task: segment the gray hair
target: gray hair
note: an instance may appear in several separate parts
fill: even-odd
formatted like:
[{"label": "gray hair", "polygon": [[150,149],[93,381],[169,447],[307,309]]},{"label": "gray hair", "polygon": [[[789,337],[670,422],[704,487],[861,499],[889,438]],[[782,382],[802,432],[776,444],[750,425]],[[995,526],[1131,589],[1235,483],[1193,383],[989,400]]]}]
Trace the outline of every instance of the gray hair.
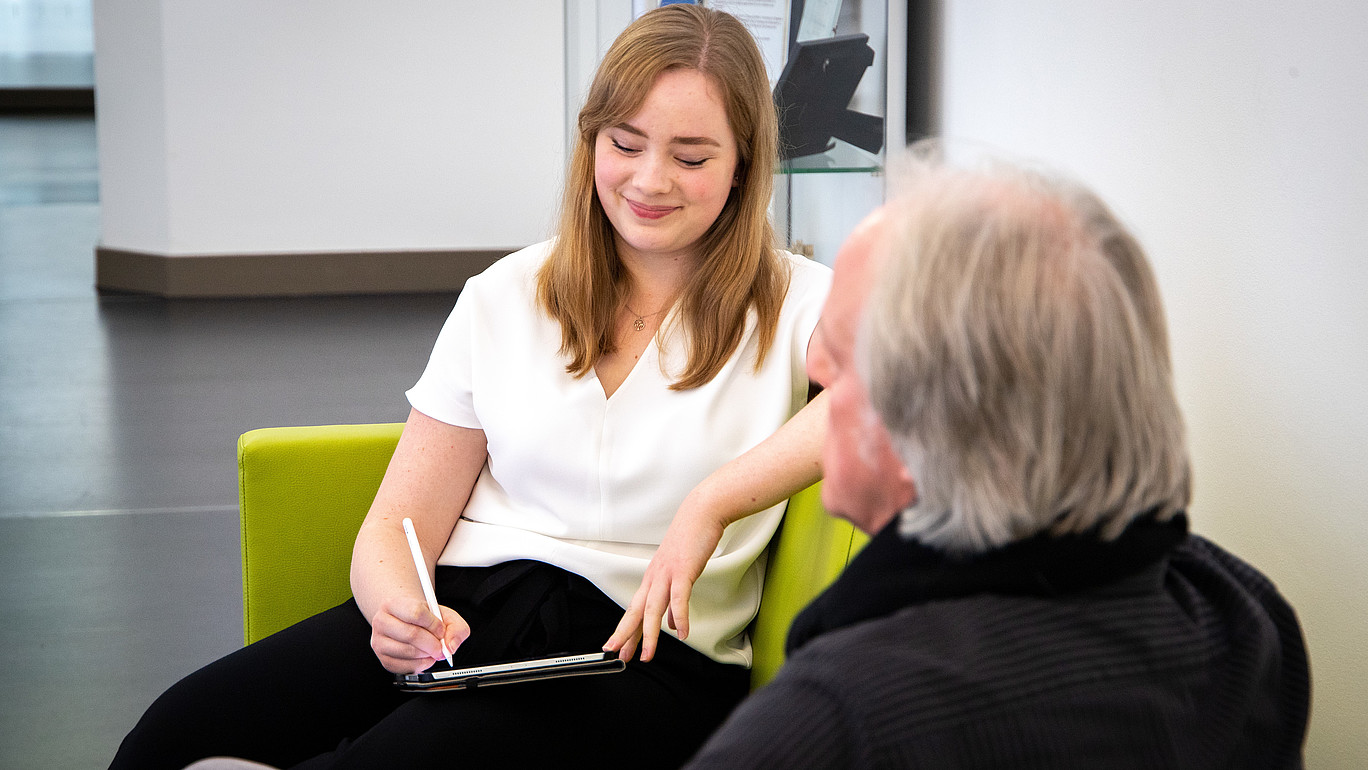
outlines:
[{"label": "gray hair", "polygon": [[1168,338],[1157,284],[1141,246],[1096,195],[1072,182],[1004,163],[976,169],[953,168],[924,147],[906,168],[907,190],[888,205],[889,225],[877,258],[883,262],[866,308],[857,349],[857,365],[899,454],[918,485],[918,500],[902,516],[902,534],[953,552],[979,552],[1045,531],[1058,535],[1099,528],[1103,538],[1116,537],[1136,515],[1152,510],[1164,520],[1189,504],[1191,476],[1182,420],[1173,388]]}]

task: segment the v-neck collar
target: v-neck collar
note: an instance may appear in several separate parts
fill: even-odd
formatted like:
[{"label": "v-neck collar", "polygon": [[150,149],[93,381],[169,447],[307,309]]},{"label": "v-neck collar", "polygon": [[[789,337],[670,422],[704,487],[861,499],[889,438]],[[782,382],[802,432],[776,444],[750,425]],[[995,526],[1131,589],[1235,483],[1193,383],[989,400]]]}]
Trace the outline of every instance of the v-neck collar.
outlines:
[{"label": "v-neck collar", "polygon": [[660,355],[660,342],[658,331],[647,344],[640,355],[630,368],[625,376],[610,395],[604,387],[596,368],[591,369],[594,382],[606,403],[611,403],[616,395],[629,385],[638,376],[637,372],[645,363],[649,359],[656,362],[657,367]]},{"label": "v-neck collar", "polygon": [[[614,397],[633,381],[646,376],[637,373],[650,358],[652,365],[659,369],[661,358],[665,353],[665,347],[682,350],[683,338],[680,328],[670,326],[679,311],[679,303],[675,302],[666,313],[656,331],[652,334],[652,338],[612,394],[608,394],[603,387],[596,368],[591,368],[594,383],[606,403],[611,403]],[[663,328],[669,330],[668,334],[662,335]]]}]

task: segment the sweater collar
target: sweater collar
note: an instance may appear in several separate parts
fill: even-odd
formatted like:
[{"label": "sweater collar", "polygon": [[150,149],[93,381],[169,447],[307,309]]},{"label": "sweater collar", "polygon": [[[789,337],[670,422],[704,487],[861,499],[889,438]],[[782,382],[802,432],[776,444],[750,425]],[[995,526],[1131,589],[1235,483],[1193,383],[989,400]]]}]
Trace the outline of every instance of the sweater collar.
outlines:
[{"label": "sweater collar", "polygon": [[1188,520],[1181,512],[1162,522],[1149,513],[1140,515],[1115,540],[1103,541],[1096,530],[1059,537],[1043,533],[979,554],[956,556],[899,535],[897,517],[874,537],[833,584],[795,618],[788,637],[789,653],[822,633],[887,615],[909,605],[986,593],[1023,596],[1056,596],[1103,586],[1162,562],[1170,550],[1187,536]]}]

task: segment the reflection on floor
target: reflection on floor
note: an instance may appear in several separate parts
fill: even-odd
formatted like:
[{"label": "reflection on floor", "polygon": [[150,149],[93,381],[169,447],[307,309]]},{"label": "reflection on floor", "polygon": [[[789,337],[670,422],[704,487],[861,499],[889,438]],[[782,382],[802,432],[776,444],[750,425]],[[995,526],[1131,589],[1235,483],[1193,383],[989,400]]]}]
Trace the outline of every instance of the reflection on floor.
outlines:
[{"label": "reflection on floor", "polygon": [[449,295],[258,300],[175,301],[97,294],[91,286],[99,215],[94,120],[80,117],[0,117],[0,656],[0,768],[104,768],[123,734],[164,686],[242,643],[234,441],[245,430],[265,426],[402,420],[408,411],[402,392],[416,379],[454,297]]}]

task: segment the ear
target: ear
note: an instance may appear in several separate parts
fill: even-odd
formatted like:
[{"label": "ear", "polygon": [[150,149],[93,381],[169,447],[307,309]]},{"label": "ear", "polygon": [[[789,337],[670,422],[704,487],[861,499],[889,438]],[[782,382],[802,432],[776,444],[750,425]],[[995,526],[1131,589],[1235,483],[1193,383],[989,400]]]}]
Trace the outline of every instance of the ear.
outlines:
[{"label": "ear", "polygon": [[900,461],[897,465],[897,473],[896,477],[898,497],[903,501],[899,510],[904,510],[914,505],[918,499],[918,493],[916,483],[905,466]]}]

